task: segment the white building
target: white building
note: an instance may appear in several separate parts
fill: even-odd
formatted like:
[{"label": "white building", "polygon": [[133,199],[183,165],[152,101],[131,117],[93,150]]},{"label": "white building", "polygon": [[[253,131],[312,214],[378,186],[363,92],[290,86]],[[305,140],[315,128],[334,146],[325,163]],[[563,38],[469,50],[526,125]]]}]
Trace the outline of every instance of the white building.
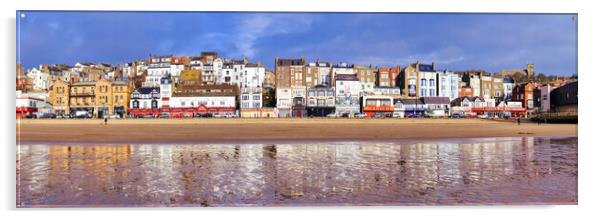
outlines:
[{"label": "white building", "polygon": [[541,94],[540,95],[540,100],[541,104],[540,111],[543,112],[549,112],[551,108],[550,94],[551,92],[555,87],[552,86],[548,84],[543,86],[542,86],[540,90]]},{"label": "white building", "polygon": [[476,96],[480,96],[481,92],[481,79],[479,75],[475,74],[470,74],[470,78],[469,80],[470,86],[473,90],[473,95]]},{"label": "white building", "polygon": [[137,89],[130,95],[129,112],[132,113],[138,110],[143,109],[150,110],[157,109],[157,110],[161,108],[161,95],[159,87],[142,87]]},{"label": "white building", "polygon": [[162,77],[160,82],[160,86],[161,106],[164,107],[169,107],[169,102],[172,96],[173,90],[173,86],[172,81],[170,77]]},{"label": "white building", "polygon": [[449,97],[450,100],[456,99],[458,97],[459,93],[459,88],[461,78],[455,72],[444,70],[446,71],[439,71],[438,74],[438,96],[443,97]]},{"label": "white building", "polygon": [[240,88],[260,88],[265,78],[266,71],[264,67],[258,64],[246,64],[244,67],[242,77],[240,83]]},{"label": "white building", "polygon": [[40,70],[41,68],[42,70],[42,66],[40,66],[40,69],[34,68],[28,71],[27,76],[28,77],[32,79],[32,85],[34,90],[46,90],[50,87],[49,78],[49,74]]},{"label": "white building", "polygon": [[482,74],[480,82],[482,94],[482,97],[485,99],[489,99],[494,98],[494,93],[493,93],[491,85],[492,85],[493,79],[491,76],[491,75]]},{"label": "white building", "polygon": [[[419,93],[420,97],[428,97],[437,96],[437,88],[438,90],[437,83],[437,72],[433,69],[431,68],[427,69],[419,68],[418,80],[420,84],[420,88]],[[427,65],[420,65],[421,67],[424,66],[429,66]]]},{"label": "white building", "polygon": [[170,98],[169,107],[173,109],[176,108],[193,108],[203,106],[209,108],[236,108],[235,96],[183,96],[177,95]]},{"label": "white building", "polygon": [[201,58],[198,56],[194,56],[196,57],[191,57],[190,60],[189,65],[191,70],[202,70],[202,65]]},{"label": "white building", "polygon": [[240,97],[240,108],[241,110],[248,109],[258,109],[263,107],[262,102],[262,91],[263,91],[261,87],[250,87],[246,88],[241,88]]},{"label": "white building", "polygon": [[332,78],[331,65],[328,63],[317,63],[318,73],[317,84],[319,85],[332,86]]},{"label": "white building", "polygon": [[173,60],[172,61],[170,67],[170,74],[172,78],[175,83],[179,83],[179,80],[180,74],[184,69],[184,62],[181,58],[175,57],[171,59]]},{"label": "white building", "polygon": [[340,62],[339,64],[332,66],[332,77],[335,77],[335,79],[337,75],[351,75],[355,74],[352,65],[349,64],[345,62]]},{"label": "white building", "polygon": [[144,86],[150,86],[148,87],[156,86],[160,86],[162,77],[170,75],[172,69],[171,65],[173,56],[156,56],[151,58],[148,67],[148,73],[146,77],[146,81],[144,82]]},{"label": "white building", "polygon": [[281,117],[290,117],[291,113],[292,99],[292,89],[290,88],[284,87],[286,88],[277,88],[276,91],[277,105],[276,105],[278,112],[278,116]]},{"label": "white building", "polygon": [[[225,67],[226,63],[222,58],[218,58],[211,55],[212,56],[204,57],[206,58],[201,57],[202,67],[201,67],[203,79],[203,81],[209,83],[207,84],[225,83],[219,79],[223,79],[220,74],[224,72],[221,70]],[[232,85],[232,82],[227,83]]]},{"label": "white building", "polygon": [[361,84],[356,76],[352,74],[337,74],[336,77],[336,85],[335,89],[336,93],[336,109],[335,111],[337,115],[349,114],[349,116],[353,116],[356,113],[360,112],[360,106],[361,104],[359,100],[360,96]]},{"label": "white building", "polygon": [[504,99],[511,99],[512,97],[512,91],[514,87],[514,81],[513,79],[509,77],[505,77],[503,80],[503,89]]}]

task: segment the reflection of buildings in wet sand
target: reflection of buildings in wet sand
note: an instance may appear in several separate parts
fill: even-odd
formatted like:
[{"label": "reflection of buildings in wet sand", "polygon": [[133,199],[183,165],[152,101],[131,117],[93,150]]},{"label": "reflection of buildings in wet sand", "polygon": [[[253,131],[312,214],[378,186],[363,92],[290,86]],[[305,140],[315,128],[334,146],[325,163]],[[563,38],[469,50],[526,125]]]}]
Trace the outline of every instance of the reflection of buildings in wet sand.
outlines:
[{"label": "reflection of buildings in wet sand", "polygon": [[262,193],[262,200],[273,200],[278,198],[278,188],[277,183],[278,179],[277,156],[277,150],[275,145],[264,145],[262,148],[262,168],[264,179],[264,187]]},{"label": "reflection of buildings in wet sand", "polygon": [[[326,144],[290,145],[277,145],[279,146],[269,145],[263,146],[263,170],[265,179],[264,192],[264,200],[273,200],[286,202],[288,200],[296,199],[332,201],[331,197],[338,197],[342,193],[354,192],[356,186],[358,173],[357,166],[358,160],[357,156],[353,156],[358,148],[353,145],[330,145]],[[304,196],[311,194],[311,197]]]},{"label": "reflection of buildings in wet sand", "polygon": [[65,195],[61,196],[45,197],[48,199],[53,199],[52,203],[61,204],[79,203],[83,204],[87,203],[108,204],[127,203],[128,197],[122,197],[118,200],[111,200],[110,196],[122,193],[130,193],[127,188],[129,180],[128,171],[123,171],[122,166],[129,166],[129,160],[131,153],[129,145],[111,145],[109,146],[49,146],[48,157],[49,168],[48,173],[48,183],[46,186],[50,188],[61,188]]},{"label": "reflection of buildings in wet sand", "polygon": [[[316,160],[321,160],[321,156],[332,156],[332,151],[325,148],[320,149],[326,149],[325,154],[319,155],[314,153],[316,149],[321,150],[315,147],[304,145],[292,145],[285,144],[277,146],[271,145],[267,145],[263,147],[264,160],[266,169],[264,171],[266,179],[266,189],[268,193],[264,194],[276,200],[286,200],[298,198],[304,196],[310,189],[317,188],[316,185],[324,184],[321,177],[314,177],[323,173],[324,170],[314,165]],[[328,163],[321,163],[325,166],[330,166],[329,161],[325,161]],[[321,191],[314,191],[319,195]]]},{"label": "reflection of buildings in wet sand", "polygon": [[262,164],[260,160],[262,155],[257,149],[262,145],[254,144],[248,144],[243,147],[236,145],[221,146],[212,148],[217,153],[213,158],[214,162],[213,187],[213,195],[217,198],[221,204],[237,204],[255,203],[261,198],[261,194],[264,183],[263,176],[256,173],[261,171]]},{"label": "reflection of buildings in wet sand", "polygon": [[[400,190],[398,185],[399,181],[398,174],[399,171],[396,167],[397,155],[398,153],[397,148],[389,144],[371,144],[371,145],[357,144],[354,153],[357,159],[344,165],[341,167],[347,169],[354,174],[346,179],[352,182],[348,186],[353,195],[350,198],[350,203],[358,203],[358,197],[379,197],[383,198],[383,202],[389,203],[395,200],[396,196],[386,196],[382,194],[398,194]],[[344,196],[351,196],[347,194],[340,194]]]},{"label": "reflection of buildings in wet sand", "polygon": [[[169,204],[175,201],[178,197],[182,195],[182,190],[180,182],[178,181],[179,177],[178,173],[175,167],[173,158],[176,151],[174,146],[170,145],[161,145],[144,144],[132,146],[135,155],[132,159],[136,166],[137,174],[133,180],[140,181],[132,183],[136,188],[136,194],[139,199],[146,201],[151,201],[154,203]],[[126,170],[134,167],[125,167]]]},{"label": "reflection of buildings in wet sand", "polygon": [[438,152],[439,148],[437,144],[420,144],[402,145],[400,149],[404,152],[400,152],[400,157],[398,163],[403,174],[400,178],[403,178],[401,186],[404,188],[405,192],[415,193],[414,195],[421,195],[435,188],[439,179],[439,154]]},{"label": "reflection of buildings in wet sand", "polygon": [[257,173],[261,168],[261,153],[254,149],[257,145],[246,145],[241,147],[240,145],[192,145],[184,147],[178,146],[173,146],[175,149],[171,157],[173,160],[173,169],[177,171],[177,175],[173,181],[181,187],[180,191],[181,195],[174,197],[176,202],[195,205],[199,204],[203,206],[213,205],[234,204],[256,203],[260,196],[263,185],[263,178]]},{"label": "reflection of buildings in wet sand", "polygon": [[[197,203],[202,205],[207,204],[212,201],[212,195],[213,188],[211,184],[213,173],[213,164],[211,156],[208,152],[201,150],[207,145],[200,145],[180,146],[176,145],[164,146],[149,145],[145,150],[150,150],[151,154],[155,154],[161,157],[161,147],[170,147],[171,155],[163,161],[155,161],[160,166],[161,171],[165,170],[172,173],[168,175],[164,175],[164,179],[170,182],[167,184],[176,184],[174,188],[178,188],[177,192],[172,193],[160,194],[166,196],[168,201],[173,202],[187,204]],[[162,187],[158,187],[152,186],[158,190],[162,189]]]},{"label": "reflection of buildings in wet sand", "polygon": [[[23,202],[33,200],[45,195],[45,189],[48,184],[49,176],[45,173],[50,168],[47,156],[49,148],[42,145],[19,145],[17,149],[17,162],[16,166],[17,184],[17,194],[16,201],[18,205],[32,204]],[[26,185],[22,183],[26,181]]]}]

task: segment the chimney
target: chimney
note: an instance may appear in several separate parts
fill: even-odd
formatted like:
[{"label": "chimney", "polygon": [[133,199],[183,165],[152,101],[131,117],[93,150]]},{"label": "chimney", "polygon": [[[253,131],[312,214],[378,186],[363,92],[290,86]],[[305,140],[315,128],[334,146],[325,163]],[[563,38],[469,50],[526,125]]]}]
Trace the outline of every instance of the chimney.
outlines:
[{"label": "chimney", "polygon": [[435,69],[435,64],[436,63],[432,62],[432,67],[434,71]]}]

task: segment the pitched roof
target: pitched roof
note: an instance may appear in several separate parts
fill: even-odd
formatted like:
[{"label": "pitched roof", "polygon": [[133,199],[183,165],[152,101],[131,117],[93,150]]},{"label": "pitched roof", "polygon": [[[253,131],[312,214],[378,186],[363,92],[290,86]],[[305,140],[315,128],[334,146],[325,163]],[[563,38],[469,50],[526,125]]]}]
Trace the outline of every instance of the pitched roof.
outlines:
[{"label": "pitched roof", "polygon": [[355,74],[337,74],[336,76],[336,80],[353,81],[359,81],[359,80],[356,76]]},{"label": "pitched roof", "polygon": [[420,104],[424,104],[423,100],[422,99],[406,98],[402,98],[401,100],[402,104],[407,105]]},{"label": "pitched roof", "polygon": [[450,101],[449,97],[423,97],[421,98],[425,104],[450,104]]},{"label": "pitched roof", "polygon": [[435,72],[435,71],[432,65],[418,64],[419,66],[418,65],[418,70],[421,72]]},{"label": "pitched roof", "polygon": [[137,89],[136,88],[136,92],[140,93],[141,94],[149,94],[154,91],[158,93],[159,92],[159,88],[157,87],[141,87]]}]

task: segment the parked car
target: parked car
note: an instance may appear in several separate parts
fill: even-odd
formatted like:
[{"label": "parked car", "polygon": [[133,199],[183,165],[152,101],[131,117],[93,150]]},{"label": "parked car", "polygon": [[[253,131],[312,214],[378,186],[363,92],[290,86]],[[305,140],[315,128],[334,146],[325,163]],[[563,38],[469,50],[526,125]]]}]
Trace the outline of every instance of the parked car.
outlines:
[{"label": "parked car", "polygon": [[56,118],[56,115],[52,113],[39,113],[41,114],[37,115],[37,118],[41,118],[52,119]]},{"label": "parked car", "polygon": [[334,113],[330,113],[332,114],[328,114],[327,117],[328,118],[335,118],[338,116]]},{"label": "parked car", "polygon": [[451,115],[450,114],[450,118],[464,118],[464,115],[459,113],[455,113]]},{"label": "parked car", "polygon": [[392,115],[393,118],[404,118],[404,114],[400,112],[394,112]]},{"label": "parked car", "polygon": [[489,116],[485,114],[482,114],[477,116],[478,118],[485,119],[489,118]]},{"label": "parked car", "polygon": [[160,116],[157,117],[162,118],[170,118],[170,114],[166,112],[164,112],[158,115]]},{"label": "parked car", "polygon": [[87,111],[75,111],[75,112],[72,117],[73,118],[92,118],[92,115]]},{"label": "parked car", "polygon": [[209,113],[203,113],[205,114],[200,114],[200,117],[206,118],[210,118],[213,117],[213,114]]},{"label": "parked car", "polygon": [[25,118],[30,119],[34,119],[38,117],[34,114],[27,114],[26,113]]},{"label": "parked car", "polygon": [[467,114],[463,117],[466,118],[476,118],[477,117],[476,113],[472,112]]},{"label": "parked car", "polygon": [[366,114],[362,113],[355,113],[354,116],[356,118],[365,118],[368,116]]}]

